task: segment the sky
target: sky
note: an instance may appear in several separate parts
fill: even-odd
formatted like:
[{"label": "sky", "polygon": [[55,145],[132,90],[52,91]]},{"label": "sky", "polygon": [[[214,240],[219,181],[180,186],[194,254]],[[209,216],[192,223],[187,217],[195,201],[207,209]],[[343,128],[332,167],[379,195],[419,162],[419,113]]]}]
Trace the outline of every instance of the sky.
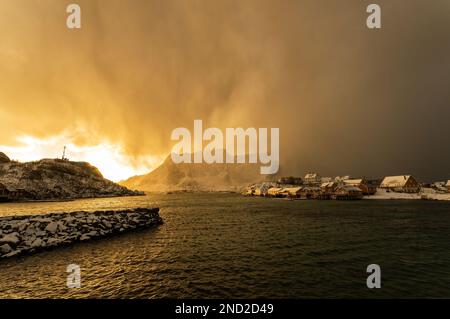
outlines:
[{"label": "sky", "polygon": [[[280,127],[280,161],[283,174],[301,175],[314,170],[325,176],[346,175],[376,177],[395,174],[412,174],[422,180],[441,180],[450,178],[450,136],[448,127],[450,116],[450,3],[446,0],[345,1],[323,0],[166,0],[82,0],[72,1],[40,0],[0,1],[0,150],[21,161],[60,156],[64,145],[68,145],[67,156],[74,160],[87,160],[99,167],[106,177],[117,180],[152,170],[168,155],[174,142],[170,140],[171,131],[178,127],[193,128],[194,119],[202,119],[205,127]],[[73,31],[66,27],[66,6],[73,1],[81,6],[83,28]],[[382,29],[372,31],[366,27],[366,6],[378,2],[382,11]]]}]

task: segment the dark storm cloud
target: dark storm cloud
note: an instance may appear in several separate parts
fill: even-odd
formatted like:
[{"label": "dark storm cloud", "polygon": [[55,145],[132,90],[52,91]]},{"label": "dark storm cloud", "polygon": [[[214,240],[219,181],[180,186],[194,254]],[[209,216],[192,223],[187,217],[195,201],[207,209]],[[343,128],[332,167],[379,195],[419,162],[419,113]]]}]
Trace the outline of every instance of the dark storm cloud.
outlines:
[{"label": "dark storm cloud", "polygon": [[448,88],[450,81],[450,6],[447,1],[376,1],[382,8],[382,30],[370,30],[365,26],[367,1],[276,1],[272,0],[222,1],[117,1],[78,1],[82,9],[82,29],[76,31],[65,28],[65,2],[48,0],[37,2],[18,0],[0,4],[0,33],[3,39],[0,48],[0,107],[2,144],[13,141],[14,136],[25,133],[40,136],[51,136],[64,130],[84,127],[90,133],[78,137],[81,144],[104,137],[123,145],[130,155],[165,154],[170,151],[170,132],[178,126],[191,127],[194,119],[203,119],[206,126],[227,127],[280,127],[281,139],[280,159],[283,172],[297,174],[313,169],[325,175],[347,174],[373,176],[410,173],[426,179],[448,177],[450,156],[448,127],[450,94]]}]

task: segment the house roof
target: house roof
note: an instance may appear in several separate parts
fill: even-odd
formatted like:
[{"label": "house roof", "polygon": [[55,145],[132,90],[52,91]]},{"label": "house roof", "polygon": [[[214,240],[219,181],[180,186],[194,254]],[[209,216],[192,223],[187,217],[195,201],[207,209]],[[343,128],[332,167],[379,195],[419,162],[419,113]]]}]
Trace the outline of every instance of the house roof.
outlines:
[{"label": "house roof", "polygon": [[333,187],[335,184],[335,182],[329,181],[331,182],[326,182],[321,184],[321,187]]},{"label": "house roof", "polygon": [[361,189],[357,187],[348,185],[344,185],[337,188],[339,189],[336,190],[350,191],[361,192]]},{"label": "house roof", "polygon": [[9,158],[5,153],[1,152],[0,153],[0,163],[6,163],[10,162],[10,159]]},{"label": "house roof", "polygon": [[380,186],[383,187],[401,187],[405,186],[408,181],[411,177],[411,175],[402,175],[398,176],[389,176],[384,178]]},{"label": "house roof", "polygon": [[305,179],[310,179],[319,177],[318,176],[318,174],[316,173],[309,173],[305,175]]},{"label": "house roof", "polygon": [[302,190],[302,187],[287,187],[289,188],[284,188],[283,191],[286,191],[290,193],[294,193],[299,191]]},{"label": "house roof", "polygon": [[363,179],[349,179],[342,181],[346,184],[351,185],[358,185],[363,183]]},{"label": "house roof", "polygon": [[446,184],[446,186],[450,186],[450,180],[448,180]]}]

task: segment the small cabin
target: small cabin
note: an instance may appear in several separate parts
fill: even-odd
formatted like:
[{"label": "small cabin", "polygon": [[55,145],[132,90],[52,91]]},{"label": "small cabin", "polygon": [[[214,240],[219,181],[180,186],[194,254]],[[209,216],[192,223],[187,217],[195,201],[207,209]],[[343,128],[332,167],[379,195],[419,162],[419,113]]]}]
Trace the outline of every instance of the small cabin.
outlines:
[{"label": "small cabin", "polygon": [[304,182],[308,184],[319,184],[321,181],[321,177],[316,173],[307,173],[304,178]]},{"label": "small cabin", "polygon": [[321,192],[321,188],[319,187],[311,186],[309,187],[304,187],[299,191],[302,198],[309,199],[320,199]]},{"label": "small cabin", "polygon": [[402,175],[398,176],[389,176],[384,178],[380,186],[380,188],[396,192],[411,193],[416,193],[420,191],[420,186],[416,179],[410,175]]},{"label": "small cabin", "polygon": [[282,192],[284,194],[286,194],[286,197],[293,198],[300,198],[301,196],[302,191],[302,187],[290,187],[288,188],[284,188]]},{"label": "small cabin", "polygon": [[321,184],[321,190],[322,194],[330,194],[334,192],[338,185],[338,183],[331,181],[327,182],[325,182]]},{"label": "small cabin", "polygon": [[346,180],[353,179],[348,175],[344,175],[346,176],[336,176],[334,179],[334,181],[341,183]]},{"label": "small cabin", "polygon": [[364,196],[365,195],[372,195],[376,193],[377,187],[373,184],[369,183],[368,181],[363,178],[359,178],[361,179],[348,179],[343,181],[345,185],[352,186],[354,186],[360,188]]},{"label": "small cabin", "polygon": [[257,187],[257,189],[256,187],[253,193],[255,196],[264,196],[263,194],[263,190],[262,192],[261,188]]}]

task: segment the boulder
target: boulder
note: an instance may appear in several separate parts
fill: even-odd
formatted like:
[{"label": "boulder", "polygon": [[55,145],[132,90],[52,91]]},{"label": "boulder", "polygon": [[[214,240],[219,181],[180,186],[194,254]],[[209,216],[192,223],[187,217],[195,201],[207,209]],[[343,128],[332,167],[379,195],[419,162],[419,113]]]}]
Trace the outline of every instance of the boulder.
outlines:
[{"label": "boulder", "polygon": [[68,224],[70,224],[77,219],[73,218],[75,217],[69,216],[62,219],[62,220],[66,222]]},{"label": "boulder", "polygon": [[54,222],[51,222],[46,226],[45,231],[47,231],[53,233],[57,232],[59,228],[60,232],[61,231],[66,229],[67,227],[62,224],[61,222],[57,222],[53,221]]},{"label": "boulder", "polygon": [[53,221],[51,220],[53,219],[49,218],[35,217],[37,218],[32,218],[31,221],[34,222],[45,223],[49,223]]},{"label": "boulder", "polygon": [[21,250],[17,250],[13,251],[3,256],[6,258],[12,257],[20,254],[21,252]]},{"label": "boulder", "polygon": [[81,234],[80,241],[85,241],[90,240],[90,237],[88,235],[84,234],[82,236]]},{"label": "boulder", "polygon": [[27,228],[30,224],[28,220],[27,220],[23,222],[18,225],[18,231],[21,232]]},{"label": "boulder", "polygon": [[89,231],[91,232],[84,234],[90,237],[93,237],[98,236],[98,232],[96,231]]},{"label": "boulder", "polygon": [[36,232],[36,236],[43,237],[47,234],[45,233],[47,232],[40,230]]},{"label": "boulder", "polygon": [[0,240],[0,243],[12,244],[16,245],[18,244],[20,240],[19,238],[19,234],[16,232],[13,233],[4,235],[3,236]]},{"label": "boulder", "polygon": [[25,235],[29,236],[36,235],[38,231],[34,225],[29,225],[31,226],[28,226],[24,233],[25,233]]},{"label": "boulder", "polygon": [[11,161],[9,157],[5,154],[2,152],[0,152],[0,164],[3,163],[9,163]]},{"label": "boulder", "polygon": [[50,246],[56,246],[60,241],[60,240],[55,238],[51,238],[47,240],[47,245]]},{"label": "boulder", "polygon": [[3,244],[5,245],[0,246],[0,253],[3,254],[7,254],[11,252],[12,250],[12,249],[9,244]]},{"label": "boulder", "polygon": [[58,227],[58,223],[54,222],[50,222],[45,228],[45,231],[52,232],[50,233],[54,233],[56,232]]},{"label": "boulder", "polygon": [[37,238],[31,243],[31,247],[34,248],[41,247],[43,244],[43,242],[41,238]]},{"label": "boulder", "polygon": [[107,220],[103,220],[102,222],[105,227],[108,228],[112,228],[112,224],[108,221]]}]

